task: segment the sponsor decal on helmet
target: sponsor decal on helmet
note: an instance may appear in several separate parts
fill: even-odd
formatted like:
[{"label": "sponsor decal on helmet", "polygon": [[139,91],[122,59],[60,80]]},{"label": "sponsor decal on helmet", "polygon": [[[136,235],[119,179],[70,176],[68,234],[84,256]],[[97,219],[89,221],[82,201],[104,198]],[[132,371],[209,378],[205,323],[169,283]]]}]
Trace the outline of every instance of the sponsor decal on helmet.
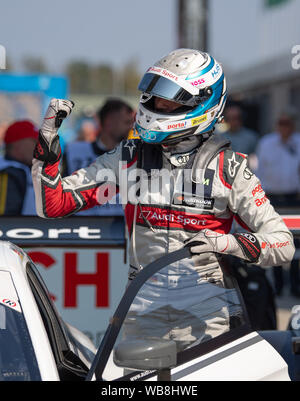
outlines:
[{"label": "sponsor decal on helmet", "polygon": [[186,120],[185,122],[176,122],[168,124],[167,128],[168,130],[170,129],[174,130],[172,129],[178,129],[185,128],[187,124]]},{"label": "sponsor decal on helmet", "polygon": [[216,64],[214,69],[211,72],[212,79],[213,78],[215,79],[221,72],[221,66],[218,64]]},{"label": "sponsor decal on helmet", "polygon": [[175,74],[165,69],[160,68],[156,67],[150,67],[147,72],[150,72],[155,73],[159,75],[164,76],[169,79],[174,81],[178,81],[179,77]]},{"label": "sponsor decal on helmet", "polygon": [[154,72],[161,73],[162,69],[157,67],[151,67],[146,71],[149,72]]},{"label": "sponsor decal on helmet", "polygon": [[191,124],[192,126],[199,125],[207,120],[207,114],[203,115],[199,117],[195,118],[191,120]]},{"label": "sponsor decal on helmet", "polygon": [[199,79],[196,80],[191,82],[189,81],[193,86],[197,86],[205,83],[205,79],[203,78]]},{"label": "sponsor decal on helmet", "polygon": [[156,134],[153,132],[144,131],[146,132],[142,134],[141,135],[142,138],[147,140],[150,141],[155,141],[156,139]]},{"label": "sponsor decal on helmet", "polygon": [[163,75],[168,78],[172,80],[178,81],[178,76],[173,73],[172,73],[167,70],[163,70],[162,72],[162,76]]},{"label": "sponsor decal on helmet", "polygon": [[198,94],[198,89],[189,82],[184,80],[184,79],[171,72],[166,69],[161,68],[157,67],[150,67],[147,71],[147,73],[151,73],[159,75],[168,79],[176,83],[190,93],[194,95]]},{"label": "sponsor decal on helmet", "polygon": [[155,141],[156,139],[156,133],[154,132],[149,131],[144,129],[140,127],[137,127],[137,130],[141,138],[142,138],[149,141]]}]

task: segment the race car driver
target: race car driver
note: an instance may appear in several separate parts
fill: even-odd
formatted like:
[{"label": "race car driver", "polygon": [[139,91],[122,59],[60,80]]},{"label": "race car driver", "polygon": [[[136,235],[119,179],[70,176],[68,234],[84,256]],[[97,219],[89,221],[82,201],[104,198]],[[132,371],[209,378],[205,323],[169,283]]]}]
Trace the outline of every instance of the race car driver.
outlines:
[{"label": "race car driver", "polygon": [[[294,248],[292,235],[265,195],[258,179],[247,166],[247,156],[233,152],[228,142],[213,134],[215,124],[220,121],[226,100],[226,83],[222,67],[213,57],[201,51],[189,49],[178,49],[165,56],[148,69],[141,81],[139,88],[142,93],[136,118],[136,129],[141,139],[125,140],[115,149],[102,155],[88,167],[81,169],[62,179],[58,167],[61,156],[58,133],[58,129],[64,118],[70,114],[74,104],[66,100],[52,99],[40,130],[39,142],[35,150],[32,171],[36,200],[37,213],[42,217],[49,218],[64,217],[105,202],[109,193],[114,192],[113,184],[120,191],[131,241],[129,280],[133,279],[143,267],[167,253],[176,250],[189,242],[193,256],[187,264],[177,263],[156,275],[149,291],[144,293],[142,302],[136,304],[127,329],[128,336],[144,335],[143,326],[151,327],[151,334],[159,337],[170,338],[185,346],[228,330],[228,314],[221,302],[204,303],[212,298],[213,291],[219,292],[223,285],[223,277],[219,261],[219,255],[229,254],[263,266],[273,266],[288,262],[293,258]],[[233,218],[237,219],[249,231],[230,234]],[[198,322],[205,319],[200,329],[191,331],[190,318],[192,314]],[[154,308],[153,301],[173,298],[172,305],[164,305]],[[203,291],[200,299],[195,291],[203,283],[209,283],[208,291]],[[171,178],[158,187],[153,184],[157,176]],[[185,316],[180,305],[184,303],[189,312]]]}]

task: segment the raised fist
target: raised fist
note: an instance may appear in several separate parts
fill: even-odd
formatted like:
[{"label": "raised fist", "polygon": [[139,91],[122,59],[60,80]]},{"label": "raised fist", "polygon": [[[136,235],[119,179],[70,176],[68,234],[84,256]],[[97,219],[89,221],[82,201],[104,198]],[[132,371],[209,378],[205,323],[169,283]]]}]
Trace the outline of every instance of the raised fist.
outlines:
[{"label": "raised fist", "polygon": [[42,133],[48,134],[49,133],[53,134],[54,133],[56,134],[58,129],[61,125],[63,121],[71,112],[75,104],[71,101],[62,99],[58,99],[52,98],[45,115],[41,128]]},{"label": "raised fist", "polygon": [[61,125],[63,121],[71,112],[75,104],[71,101],[62,99],[58,99],[52,98],[45,115],[41,128],[39,132],[39,140],[34,152],[34,158],[52,163],[56,161],[60,158],[61,152],[58,135],[57,134],[58,129]]}]

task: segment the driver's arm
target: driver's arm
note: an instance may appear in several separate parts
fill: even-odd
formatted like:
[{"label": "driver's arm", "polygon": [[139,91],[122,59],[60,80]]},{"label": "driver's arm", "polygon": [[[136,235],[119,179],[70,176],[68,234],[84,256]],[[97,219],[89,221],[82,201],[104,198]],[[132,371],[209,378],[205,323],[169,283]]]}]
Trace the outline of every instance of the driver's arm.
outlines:
[{"label": "driver's arm", "polygon": [[[274,209],[270,202],[266,197],[261,185],[260,180],[247,168],[247,160],[245,159],[241,165],[232,185],[231,193],[229,199],[229,207],[236,215],[238,219],[250,233],[253,233],[260,251],[259,257],[256,263],[262,266],[274,266],[289,262],[292,260],[295,250],[293,236],[280,216]],[[248,245],[247,241],[255,240],[250,235],[249,238],[243,236],[241,239],[246,247]]]},{"label": "driver's arm", "polygon": [[[42,217],[53,218],[66,216],[104,203],[118,191],[116,184],[118,171],[118,162],[120,159],[120,149],[118,148],[113,152],[104,154],[88,167],[79,170],[68,177],[62,178],[60,173],[59,166],[61,158],[61,153],[58,134],[58,129],[63,119],[69,115],[73,107],[73,103],[68,101],[57,99],[52,99],[45,116],[44,121],[40,130],[39,141],[34,152],[34,156],[32,170],[32,176],[35,193],[37,214]],[[110,178],[114,178],[109,182],[103,173],[106,169],[110,170]]]}]

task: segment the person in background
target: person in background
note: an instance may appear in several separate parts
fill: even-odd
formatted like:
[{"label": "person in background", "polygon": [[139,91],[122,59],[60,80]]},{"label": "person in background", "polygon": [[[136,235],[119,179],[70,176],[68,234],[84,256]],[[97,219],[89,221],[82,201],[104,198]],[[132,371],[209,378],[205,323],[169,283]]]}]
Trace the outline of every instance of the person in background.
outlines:
[{"label": "person in background", "polygon": [[4,140],[4,136],[8,126],[8,124],[4,122],[2,124],[0,121],[0,157],[2,157],[4,153],[5,149]]},{"label": "person in background", "polygon": [[257,173],[260,178],[266,193],[272,204],[276,207],[297,206],[299,203],[300,181],[300,133],[295,131],[296,113],[292,110],[286,110],[279,115],[275,132],[265,135],[259,142],[257,149],[258,166]]},{"label": "person in background", "polygon": [[97,140],[97,124],[94,118],[85,116],[81,118],[80,119],[78,123],[78,134],[76,140],[79,141],[83,141],[91,143]]},{"label": "person in background", "polygon": [[[275,132],[265,135],[258,143],[257,151],[258,167],[256,173],[260,179],[267,197],[275,208],[283,208],[299,206],[300,179],[300,133],[296,132],[295,127],[297,115],[294,110],[289,109],[281,112],[277,121]],[[299,260],[292,260],[290,270],[290,291],[292,295],[300,297]],[[273,268],[275,284],[275,290],[277,295],[281,295],[284,285],[284,280],[282,267]]]},{"label": "person in background", "polygon": [[225,121],[228,126],[228,130],[221,134],[223,136],[231,141],[231,146],[233,151],[251,155],[255,153],[256,147],[258,141],[258,137],[257,133],[247,128],[243,124],[243,113],[241,107],[237,104],[232,103],[225,108],[224,115]]},{"label": "person in background", "polygon": [[0,215],[8,215],[12,216],[21,215],[36,215],[34,193],[31,174],[32,157],[33,151],[36,145],[38,137],[38,131],[32,122],[24,120],[15,122],[8,127],[4,135],[4,142],[5,148],[4,153],[4,157],[0,159]]},{"label": "person in background", "polygon": [[[127,103],[119,99],[108,99],[102,107],[98,111],[96,116],[99,122],[99,131],[95,142],[78,141],[67,145],[64,156],[63,165],[63,176],[69,175],[75,171],[87,167],[99,156],[110,150],[114,149],[123,139],[127,139],[129,132],[132,128],[134,123],[134,111]],[[99,216],[104,215],[123,215],[123,210],[119,202],[119,197],[117,194],[117,203],[107,204],[102,207],[96,206],[92,209],[81,211],[75,215],[95,215]]]},{"label": "person in background", "polygon": [[92,142],[82,141],[76,141],[67,145],[64,153],[63,176],[68,175],[77,170],[88,166],[99,156],[108,151],[113,149],[124,139],[126,139],[130,130],[133,126],[134,120],[134,112],[130,105],[119,99],[108,99],[102,107],[97,111],[96,116],[99,122],[100,128],[96,140]]}]

